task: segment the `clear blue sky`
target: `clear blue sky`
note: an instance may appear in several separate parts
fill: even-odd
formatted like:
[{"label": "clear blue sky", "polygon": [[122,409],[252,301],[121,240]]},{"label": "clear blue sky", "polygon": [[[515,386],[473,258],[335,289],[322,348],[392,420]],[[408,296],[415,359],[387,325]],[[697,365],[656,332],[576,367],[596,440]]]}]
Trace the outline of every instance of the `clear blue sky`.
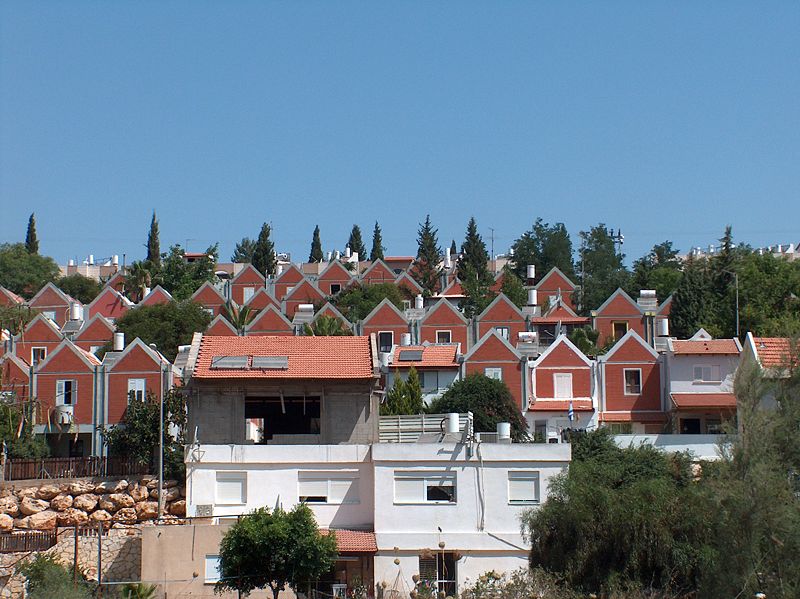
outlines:
[{"label": "clear blue sky", "polygon": [[36,212],[42,251],[60,260],[127,253],[129,260],[142,257],[151,210],[158,210],[162,248],[177,242],[197,251],[218,240],[224,261],[242,236],[255,237],[262,221],[272,221],[277,248],[306,259],[314,225],[320,224],[324,249],[343,249],[353,222],[361,225],[368,248],[375,219],[380,222],[390,254],[414,254],[417,225],[429,211],[443,245],[462,240],[468,216],[474,215],[485,238],[494,227],[496,252],[502,251],[538,217],[566,223],[577,244],[577,231],[601,221],[624,231],[629,259],[643,254],[655,243],[669,238],[681,249],[713,242],[730,222],[737,240],[758,244],[800,241],[800,2],[783,2],[235,2],[4,2],[0,3],[0,241],[23,240],[28,214]]}]

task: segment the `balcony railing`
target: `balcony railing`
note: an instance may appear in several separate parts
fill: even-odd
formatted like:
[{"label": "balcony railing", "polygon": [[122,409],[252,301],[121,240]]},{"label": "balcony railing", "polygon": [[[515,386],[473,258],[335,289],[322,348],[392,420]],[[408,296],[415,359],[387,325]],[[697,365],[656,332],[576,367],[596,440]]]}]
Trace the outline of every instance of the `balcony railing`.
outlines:
[{"label": "balcony railing", "polygon": [[4,481],[14,481],[30,479],[50,479],[92,477],[125,476],[148,474],[150,470],[149,465],[136,462],[127,458],[89,457],[78,458],[50,458],[23,460],[19,459],[7,459],[4,470]]}]

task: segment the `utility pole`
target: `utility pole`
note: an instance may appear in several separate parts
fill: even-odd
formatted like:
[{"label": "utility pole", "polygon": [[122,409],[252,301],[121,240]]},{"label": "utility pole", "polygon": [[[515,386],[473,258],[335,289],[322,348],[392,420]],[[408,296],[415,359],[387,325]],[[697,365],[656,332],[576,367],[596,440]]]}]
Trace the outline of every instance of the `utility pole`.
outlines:
[{"label": "utility pole", "polygon": [[496,274],[496,269],[494,249],[494,235],[495,229],[491,227],[488,228],[491,232],[491,255],[492,275]]}]

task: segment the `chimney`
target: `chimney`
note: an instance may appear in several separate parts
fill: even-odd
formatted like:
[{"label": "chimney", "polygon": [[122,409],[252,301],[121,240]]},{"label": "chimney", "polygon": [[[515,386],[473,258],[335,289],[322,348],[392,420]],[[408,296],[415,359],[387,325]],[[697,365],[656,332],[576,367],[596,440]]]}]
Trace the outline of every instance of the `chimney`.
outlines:
[{"label": "chimney", "polygon": [[528,285],[533,285],[535,278],[535,265],[528,264],[526,268],[526,276]]},{"label": "chimney", "polygon": [[125,346],[125,334],[121,332],[115,332],[113,338],[113,351],[123,351]]}]

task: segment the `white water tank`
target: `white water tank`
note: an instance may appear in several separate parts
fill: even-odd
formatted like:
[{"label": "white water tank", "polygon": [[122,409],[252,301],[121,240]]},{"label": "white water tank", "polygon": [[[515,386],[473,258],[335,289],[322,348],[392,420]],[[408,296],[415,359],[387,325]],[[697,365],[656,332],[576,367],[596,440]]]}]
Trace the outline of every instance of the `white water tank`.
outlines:
[{"label": "white water tank", "polygon": [[88,265],[93,266],[94,264],[94,256],[93,254],[89,254],[88,256],[88,260],[87,261]]},{"label": "white water tank", "polygon": [[345,251],[345,257],[349,259],[351,257],[351,253],[352,251],[349,245],[347,245]]},{"label": "white water tank", "polygon": [[656,290],[648,289],[643,289],[641,290],[640,291],[640,297],[642,298],[646,298],[655,299],[656,297]]},{"label": "white water tank", "polygon": [[537,333],[532,331],[523,331],[518,333],[518,341],[522,343],[534,343],[537,337]]},{"label": "white water tank", "polygon": [[448,413],[446,420],[446,432],[449,434],[457,434],[459,431],[459,413]]},{"label": "white water tank", "polygon": [[538,305],[538,290],[534,289],[528,289],[527,294],[528,298],[527,299],[527,306],[534,306]]},{"label": "white water tank", "polygon": [[76,321],[83,319],[83,308],[81,304],[77,302],[72,302],[70,305],[70,320]]},{"label": "white water tank", "polygon": [[535,265],[527,265],[526,270],[526,276],[528,280],[532,280],[535,279]]},{"label": "white water tank", "polygon": [[327,261],[329,262],[331,261],[333,256],[333,252],[332,251],[328,251],[327,254]]},{"label": "white water tank", "polygon": [[448,249],[445,255],[444,260],[444,265],[445,269],[450,269],[452,265],[451,257],[449,249]]},{"label": "white water tank", "polygon": [[117,266],[119,265],[119,256],[117,255],[113,255],[112,258],[112,265]]},{"label": "white water tank", "polygon": [[56,420],[59,425],[68,425],[72,423],[73,419],[74,409],[72,405],[60,405],[55,407],[55,412]]},{"label": "white water tank", "polygon": [[68,266],[70,267],[74,267],[75,265],[75,261],[74,259],[70,259],[68,262]]},{"label": "white water tank", "polygon": [[151,293],[151,288],[147,287],[145,287],[143,297],[145,297]]},{"label": "white water tank", "polygon": [[415,296],[415,304],[414,302],[415,309],[419,309],[417,310],[423,309],[424,304],[424,300],[423,295],[419,294]]},{"label": "white water tank", "polygon": [[497,438],[499,443],[506,442],[510,442],[511,438],[511,426],[509,422],[499,422],[496,426]]},{"label": "white water tank", "polygon": [[341,254],[339,250],[335,251],[335,258],[336,260],[340,260],[341,256]]},{"label": "white water tank", "polygon": [[669,320],[666,318],[662,318],[657,320],[657,336],[662,337],[669,337]]},{"label": "white water tank", "polygon": [[125,346],[125,334],[121,332],[115,332],[113,338],[113,351],[123,351]]},{"label": "white water tank", "polygon": [[298,312],[307,313],[313,313],[314,311],[314,305],[308,303],[298,304]]},{"label": "white water tank", "polygon": [[284,267],[282,264],[278,264],[276,268],[276,276],[280,276],[282,274]]},{"label": "white water tank", "polygon": [[352,252],[349,258],[349,262],[356,263],[356,265],[359,261],[359,256],[358,252]]},{"label": "white water tank", "polygon": [[411,345],[411,334],[409,333],[402,333],[400,337],[400,345],[406,347]]},{"label": "white water tank", "polygon": [[380,352],[379,355],[379,359],[381,366],[385,367],[389,367],[390,361],[392,354],[389,352]]}]

